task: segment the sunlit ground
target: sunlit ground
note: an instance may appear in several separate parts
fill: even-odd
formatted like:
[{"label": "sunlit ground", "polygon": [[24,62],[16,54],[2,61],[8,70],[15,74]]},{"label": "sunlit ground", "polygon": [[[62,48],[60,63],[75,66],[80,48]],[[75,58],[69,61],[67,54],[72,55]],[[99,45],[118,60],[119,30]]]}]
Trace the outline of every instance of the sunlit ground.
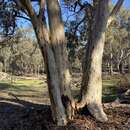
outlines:
[{"label": "sunlit ground", "polygon": [[[49,98],[47,88],[47,84],[45,80],[21,79],[13,81],[14,82],[7,80],[9,81],[0,81],[0,101],[10,101],[7,99],[14,99],[28,101],[34,103],[40,104],[44,103],[45,104],[49,104]],[[103,102],[110,102],[114,100],[119,96],[117,91],[116,88],[117,85],[120,79],[118,78],[112,78],[108,79],[104,79],[103,82]],[[74,87],[73,86],[72,91],[75,95],[76,93],[78,94],[80,89],[80,85],[79,87]]]},{"label": "sunlit ground", "polygon": [[40,103],[38,104],[44,103],[48,104],[49,102],[48,94],[46,84],[46,82],[41,80],[17,80],[12,83],[10,82],[12,81],[0,81],[0,99],[3,100],[15,98],[19,98],[18,99],[27,101],[35,103]]}]

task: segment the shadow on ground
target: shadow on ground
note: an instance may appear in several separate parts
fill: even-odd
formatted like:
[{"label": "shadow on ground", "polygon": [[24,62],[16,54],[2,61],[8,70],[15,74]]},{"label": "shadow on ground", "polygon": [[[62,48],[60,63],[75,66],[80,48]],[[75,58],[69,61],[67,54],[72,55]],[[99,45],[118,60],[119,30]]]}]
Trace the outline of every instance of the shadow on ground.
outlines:
[{"label": "shadow on ground", "polygon": [[22,100],[16,99],[14,99],[0,98],[0,130],[130,130],[130,105],[124,107],[110,108],[105,108],[105,112],[107,113],[109,119],[108,122],[104,123],[101,123],[96,121],[89,115],[82,115],[82,116],[77,114],[72,122],[71,120],[68,125],[64,127],[57,127],[52,120],[52,119],[50,107],[51,106],[45,105],[36,104]]},{"label": "shadow on ground", "polygon": [[33,103],[21,100],[13,99],[0,98],[0,130],[49,130],[47,129],[48,125],[48,122],[52,124],[53,124],[52,120],[50,107],[47,105],[33,104]]}]

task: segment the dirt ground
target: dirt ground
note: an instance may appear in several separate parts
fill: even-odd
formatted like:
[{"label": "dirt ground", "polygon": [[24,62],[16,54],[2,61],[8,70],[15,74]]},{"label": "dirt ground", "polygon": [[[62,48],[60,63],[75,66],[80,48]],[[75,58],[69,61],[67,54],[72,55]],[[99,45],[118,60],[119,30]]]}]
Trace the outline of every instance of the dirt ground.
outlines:
[{"label": "dirt ground", "polygon": [[52,120],[51,116],[50,107],[46,105],[32,104],[34,103],[27,102],[22,100],[12,99],[13,100],[3,101],[5,102],[0,102],[0,130],[130,130],[130,105],[122,105],[113,107],[109,106],[105,107],[105,111],[107,114],[109,119],[108,122],[104,123],[101,123],[94,120],[89,114],[90,113],[81,113],[84,115],[79,115],[77,114],[74,120],[69,122],[67,126],[65,127],[56,127]]},{"label": "dirt ground", "polygon": [[[130,130],[130,105],[128,104],[118,104],[114,105],[110,103],[108,103],[104,105],[104,109],[108,116],[108,121],[104,123],[97,122],[86,110],[86,112],[82,112],[81,111],[82,115],[77,113],[73,121],[70,121],[67,126],[63,127],[57,127],[52,120],[51,113],[49,105],[49,100],[46,86],[45,81],[33,80],[19,80],[14,83],[11,86],[10,83],[5,82],[1,82],[0,85],[0,130]],[[111,89],[112,82],[107,80],[104,82],[104,86],[110,87]],[[73,88],[73,93],[77,95],[79,89],[77,83],[75,88]],[[107,95],[107,98],[111,96],[113,96],[108,93],[108,90],[103,92]],[[78,82],[77,79],[74,83],[74,84]],[[110,91],[113,95],[112,91]]]}]

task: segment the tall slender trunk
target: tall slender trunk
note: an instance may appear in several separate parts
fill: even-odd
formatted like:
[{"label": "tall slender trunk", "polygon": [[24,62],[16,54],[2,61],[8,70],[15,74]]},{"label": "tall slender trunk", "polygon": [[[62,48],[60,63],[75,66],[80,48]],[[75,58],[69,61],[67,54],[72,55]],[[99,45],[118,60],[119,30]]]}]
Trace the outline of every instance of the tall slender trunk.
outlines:
[{"label": "tall slender trunk", "polygon": [[125,73],[124,69],[124,65],[122,60],[118,65],[118,72],[119,70],[120,74],[124,74]]},{"label": "tall slender trunk", "polygon": [[65,37],[64,26],[62,20],[60,6],[58,0],[47,0],[47,5],[48,15],[50,31],[51,43],[53,49],[54,55],[56,61],[56,65],[58,73],[58,77],[60,81],[60,85],[59,85],[61,93],[62,101],[64,105],[67,116],[70,120],[72,117],[72,99],[70,87],[71,76],[69,70],[67,51],[66,44],[67,46]]},{"label": "tall slender trunk", "polygon": [[128,57],[128,73],[130,73],[130,57]]},{"label": "tall slender trunk", "polygon": [[8,61],[4,60],[4,71],[6,74],[6,62]]},{"label": "tall slender trunk", "polygon": [[112,61],[113,55],[114,54],[110,53],[110,75],[113,75],[113,62]]},{"label": "tall slender trunk", "polygon": [[106,121],[107,119],[107,117],[103,110],[102,105],[102,59],[104,47],[105,39],[105,34],[108,17],[109,8],[108,10],[109,1],[107,0],[103,0],[99,1],[95,3],[94,10],[95,8],[93,15],[94,13],[93,20],[91,27],[89,37],[88,47],[86,49],[85,58],[83,68],[82,86],[81,89],[81,98],[80,103],[78,103],[77,107],[80,108],[84,107],[86,105],[91,114],[98,120],[101,121]]}]

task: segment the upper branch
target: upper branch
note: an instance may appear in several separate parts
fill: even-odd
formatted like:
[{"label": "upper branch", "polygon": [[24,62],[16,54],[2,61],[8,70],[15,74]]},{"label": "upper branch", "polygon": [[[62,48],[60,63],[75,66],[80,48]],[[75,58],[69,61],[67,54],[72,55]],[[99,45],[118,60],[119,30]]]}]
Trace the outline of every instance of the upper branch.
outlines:
[{"label": "upper branch", "polygon": [[124,1],[125,0],[118,0],[118,1],[114,7],[110,14],[110,18],[112,16],[115,16],[117,14],[121,7]]},{"label": "upper branch", "polygon": [[38,22],[37,16],[32,6],[31,1],[32,0],[20,0],[21,5],[23,5],[26,10],[27,10],[28,14],[31,19],[33,25],[36,29],[36,26]]},{"label": "upper branch", "polygon": [[45,11],[44,12],[45,8],[45,0],[39,0],[39,7],[40,5],[39,13],[39,17],[41,20],[45,18],[42,17],[44,17],[44,13]]},{"label": "upper branch", "polygon": [[120,9],[124,1],[125,0],[118,0],[116,4],[110,14],[109,17],[107,25],[108,27],[110,25],[114,18],[114,16],[116,16]]}]

